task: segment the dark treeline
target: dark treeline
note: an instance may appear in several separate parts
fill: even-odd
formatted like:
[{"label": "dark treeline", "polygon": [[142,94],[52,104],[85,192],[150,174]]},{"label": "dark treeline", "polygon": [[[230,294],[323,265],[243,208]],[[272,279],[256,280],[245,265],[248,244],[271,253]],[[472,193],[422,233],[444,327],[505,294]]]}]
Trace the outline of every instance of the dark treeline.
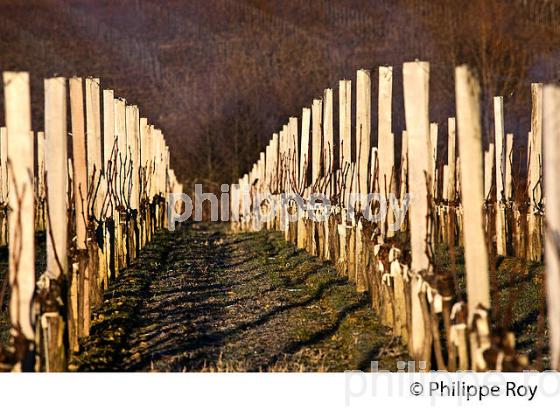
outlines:
[{"label": "dark treeline", "polygon": [[[172,151],[172,161],[181,181],[192,187],[192,182],[203,182],[206,189],[215,189],[218,183],[235,181],[253,163],[271,135],[291,116],[295,116],[327,87],[337,87],[339,78],[355,79],[355,70],[362,67],[375,71],[379,65],[394,65],[394,130],[398,142],[402,125],[402,62],[418,58],[431,62],[431,120],[440,123],[440,132],[446,133],[446,117],[454,115],[453,66],[467,62],[477,70],[483,88],[484,130],[487,137],[492,135],[491,97],[498,94],[505,97],[506,131],[515,133],[520,150],[524,145],[530,119],[530,83],[537,81],[558,81],[560,62],[560,2],[553,0],[352,0],[192,0],[186,1],[132,0],[0,0],[0,69],[5,70],[29,70],[33,76],[34,129],[42,129],[42,78],[54,75],[93,75],[101,78],[103,87],[114,87],[117,95],[125,95],[163,129]],[[374,75],[372,136],[376,138],[376,79]]]}]

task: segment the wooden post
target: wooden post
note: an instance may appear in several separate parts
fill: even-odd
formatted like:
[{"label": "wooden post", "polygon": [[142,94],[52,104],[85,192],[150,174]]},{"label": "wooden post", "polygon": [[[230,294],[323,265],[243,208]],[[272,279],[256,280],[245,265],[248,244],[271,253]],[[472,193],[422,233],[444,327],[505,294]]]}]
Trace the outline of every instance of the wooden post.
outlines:
[{"label": "wooden post", "polygon": [[447,197],[450,202],[454,202],[456,198],[456,128],[455,117],[450,117],[452,118],[448,118],[448,174]]},{"label": "wooden post", "polygon": [[528,195],[530,204],[528,218],[528,255],[531,260],[536,261],[541,260],[542,248],[542,242],[540,224],[540,218],[537,214],[539,204],[542,200],[541,175],[542,153],[542,95],[543,85],[539,83],[531,85],[532,99],[531,130],[531,134],[528,177]]},{"label": "wooden post", "polygon": [[[68,242],[68,205],[67,201],[68,183],[67,140],[66,79],[59,77],[45,80],[44,84],[45,96],[45,135],[46,139],[45,164],[46,169],[48,226],[47,243],[47,270],[46,274],[49,279],[57,281],[66,276],[68,271],[68,260],[67,256]],[[41,315],[41,327],[44,333],[46,371],[63,371],[65,366],[63,338],[64,330],[64,322],[58,310],[53,308],[52,304],[46,304],[47,311]],[[62,295],[52,295],[53,299]],[[50,292],[57,291],[51,287]]]},{"label": "wooden post", "polygon": [[114,92],[111,90],[103,90],[103,171],[106,191],[108,195],[107,202],[103,205],[105,206],[104,223],[103,235],[104,235],[104,248],[106,272],[104,285],[106,289],[110,278],[116,275],[115,252],[115,223],[118,218],[116,214],[116,199],[114,196],[117,191],[117,172],[115,128],[115,109]]},{"label": "wooden post", "polygon": [[325,194],[330,197],[333,193],[332,191],[334,187],[333,179],[334,171],[334,143],[333,120],[333,89],[324,89],[324,102],[323,109],[324,107],[323,122],[323,153],[324,175],[329,181],[325,189],[326,190]]},{"label": "wooden post", "polygon": [[512,175],[513,157],[513,134],[509,133],[506,136],[505,164],[505,200],[509,202],[513,200],[513,179]]},{"label": "wooden post", "polygon": [[109,171],[109,163],[111,162],[112,171],[113,175],[116,171],[115,166],[114,150],[115,140],[115,103],[113,90],[103,90],[103,151],[104,155],[103,160],[103,167],[106,178]]},{"label": "wooden post", "polygon": [[406,127],[408,135],[408,151],[414,153],[414,160],[408,161],[409,173],[409,187],[412,198],[409,211],[411,246],[411,268],[413,275],[411,282],[411,300],[412,330],[409,341],[409,349],[414,359],[419,360],[426,359],[426,352],[424,352],[425,338],[428,337],[422,311],[421,298],[425,297],[420,290],[421,279],[419,275],[428,270],[430,264],[426,252],[427,231],[426,220],[429,211],[427,199],[428,195],[426,177],[430,171],[430,163],[429,159],[432,154],[430,147],[429,102],[429,64],[425,62],[408,62],[403,65],[404,96]]},{"label": "wooden post", "polygon": [[[330,199],[334,193],[334,152],[333,107],[333,89],[324,89],[323,136],[323,152],[324,176],[326,183],[323,193]],[[327,260],[331,260],[330,247],[331,249],[330,236],[330,226],[329,228],[330,215],[326,215],[323,225],[323,257]]]},{"label": "wooden post", "polygon": [[478,335],[476,329],[472,327],[475,313],[479,309],[489,310],[490,302],[488,256],[484,231],[483,202],[484,204],[483,189],[482,142],[480,118],[480,88],[474,76],[466,66],[456,67],[456,104],[461,164],[461,181],[463,212],[463,228],[468,307],[468,325],[472,331],[470,337],[472,364],[472,370],[486,370],[486,365],[482,352],[491,345],[486,335]]},{"label": "wooden post", "polygon": [[505,185],[506,169],[506,149],[504,127],[503,97],[494,97],[495,141],[496,195],[496,243],[498,255],[507,255],[507,246],[505,210],[504,203],[506,199],[505,193],[506,189]]},{"label": "wooden post", "polygon": [[365,70],[357,70],[357,89],[356,93],[357,97],[356,108],[356,154],[358,189],[360,194],[368,194],[369,164],[369,158],[371,147],[370,135],[371,125],[371,81],[369,71]]},{"label": "wooden post", "polygon": [[[102,224],[102,219],[101,210],[105,196],[106,188],[105,179],[103,173],[101,124],[100,95],[100,83],[98,78],[87,78],[85,81],[86,95],[86,130],[88,179],[89,183],[88,187],[92,196],[90,200],[91,211],[95,215],[96,219]],[[91,298],[90,304],[96,304],[100,302],[102,297],[100,291],[101,286],[106,274],[107,269],[102,248],[99,248],[95,239],[95,232],[98,228],[98,224],[92,220],[89,227],[89,234],[90,238],[88,245],[90,249],[89,254],[90,261],[89,280],[86,284],[90,286]],[[89,314],[85,320],[85,331],[87,335],[89,331]],[[87,309],[91,309],[90,305]]]},{"label": "wooden post", "polygon": [[127,150],[129,158],[129,166],[127,166],[127,172],[130,172],[130,186],[127,186],[128,201],[130,209],[132,210],[128,226],[129,232],[129,241],[128,252],[131,260],[135,259],[138,249],[137,221],[138,223],[137,213],[139,209],[139,164],[140,160],[139,149],[139,115],[137,106],[126,106],[126,122],[127,144]]},{"label": "wooden post", "polygon": [[456,105],[461,167],[461,186],[464,220],[463,227],[466,273],[469,320],[471,322],[476,309],[480,306],[486,309],[490,309],[490,297],[488,271],[488,257],[485,240],[482,208],[484,200],[483,191],[482,141],[480,123],[480,105],[479,101],[480,89],[477,81],[466,66],[456,67]]},{"label": "wooden post", "polygon": [[[388,199],[389,195],[396,193],[395,157],[394,144],[394,136],[392,132],[392,67],[379,67],[379,83],[378,106],[378,147],[379,169],[379,178],[377,190]],[[394,222],[395,217],[391,209],[388,209],[386,222],[391,226]],[[391,238],[394,234],[394,230],[387,230],[387,236]],[[384,222],[380,224],[383,233],[386,231]],[[376,190],[372,185],[370,191]]]},{"label": "wooden post", "polygon": [[8,195],[9,191],[8,188],[9,184],[8,167],[8,161],[7,131],[6,127],[0,127],[0,245],[8,245],[8,228],[7,230],[8,223],[7,219],[8,211]]},{"label": "wooden post", "polygon": [[86,152],[86,145],[84,127],[84,117],[83,100],[82,79],[75,77],[69,80],[70,90],[72,137],[73,159],[74,175],[73,179],[74,185],[74,201],[76,220],[76,245],[77,249],[85,250],[87,248],[86,225],[89,219],[87,205],[87,185]]},{"label": "wooden post", "polygon": [[430,139],[429,139],[431,154],[429,159],[430,171],[430,175],[432,191],[432,196],[434,201],[436,201],[438,197],[438,192],[437,169],[437,161],[438,139],[438,123],[430,123]]},{"label": "wooden post", "polygon": [[487,200],[491,198],[494,172],[494,144],[490,142],[488,151],[485,151],[484,155],[484,199]]},{"label": "wooden post", "polygon": [[339,168],[344,172],[346,167],[351,161],[351,150],[352,146],[351,133],[351,80],[341,80],[339,83],[339,144],[340,142],[339,152],[340,164]]},{"label": "wooden post", "polygon": [[70,93],[71,115],[73,158],[73,181],[76,239],[77,259],[74,263],[70,280],[69,305],[69,339],[71,351],[78,351],[78,337],[83,336],[84,288],[84,279],[89,277],[87,258],[87,222],[89,218],[87,203],[88,186],[87,177],[86,142],[84,124],[83,87],[81,78],[70,78]]},{"label": "wooden post", "polygon": [[312,184],[315,184],[319,179],[321,175],[322,133],[322,100],[314,98],[312,106]]},{"label": "wooden post", "polygon": [[45,205],[46,197],[45,174],[45,137],[44,132],[37,132],[36,136],[37,146],[36,144],[37,154],[37,164],[36,187],[36,231],[44,231],[46,227],[46,203]]},{"label": "wooden post", "polygon": [[32,302],[35,289],[34,207],[33,176],[33,141],[30,136],[31,128],[31,113],[29,75],[25,72],[3,72],[5,116],[8,134],[8,143],[9,193],[8,200],[10,211],[8,215],[9,247],[9,279],[11,290],[9,309],[11,325],[11,333],[24,349],[16,348],[17,370],[33,370],[34,317],[32,313]]},{"label": "wooden post", "polygon": [[495,148],[496,162],[496,199],[498,203],[504,200],[504,195],[505,189],[504,182],[506,158],[505,157],[505,146],[504,141],[505,137],[504,128],[503,97],[499,96],[493,98],[494,108]]},{"label": "wooden post", "polygon": [[118,151],[117,156],[117,172],[118,176],[117,181],[117,190],[120,201],[126,207],[126,197],[124,188],[126,185],[126,175],[125,166],[128,162],[127,148],[126,117],[126,100],[118,98],[114,100],[115,105],[115,109],[114,113],[115,117],[115,138],[117,138]]},{"label": "wooden post", "polygon": [[8,202],[8,173],[7,158],[8,154],[7,149],[7,131],[6,127],[0,127],[0,200],[3,204]]},{"label": "wooden post", "polygon": [[543,89],[543,134],[545,175],[544,176],[545,191],[547,200],[545,247],[546,278],[545,282],[547,291],[548,319],[550,334],[551,369],[560,370],[560,242],[560,186],[558,182],[560,178],[560,120],[560,87],[548,85]]},{"label": "wooden post", "polygon": [[[288,138],[289,162],[290,182],[293,180],[296,184],[299,180],[299,169],[298,162],[299,164],[298,149],[299,142],[298,133],[298,117],[290,117],[288,124]],[[293,191],[291,182],[289,185],[290,191]]]},{"label": "wooden post", "polygon": [[[303,108],[302,115],[301,148],[300,146],[299,177],[300,177],[299,186],[299,191],[304,192],[308,185],[308,174],[310,155],[310,146],[309,142],[310,136],[310,132],[311,110],[308,108]],[[305,212],[298,220],[297,224],[298,228],[297,235],[297,241],[298,248],[305,249],[307,243],[306,222],[305,218],[306,214]],[[267,151],[266,163],[267,167],[270,167],[271,158],[271,154]],[[269,192],[268,185],[265,189]]]},{"label": "wooden post", "polygon": [[[126,111],[126,101],[120,98],[114,100],[115,130],[115,137],[117,141],[117,149],[115,165],[116,169],[115,181],[118,203],[118,211],[115,215],[116,234],[115,273],[118,277],[120,268],[125,266],[126,256],[126,252],[125,241],[123,236],[126,228],[123,212],[127,209],[128,199],[124,188],[127,186],[126,167],[128,163],[127,158]],[[156,190],[155,194],[159,193]]]},{"label": "wooden post", "polygon": [[448,192],[449,184],[449,167],[446,163],[443,167],[442,189],[442,201],[447,202],[449,198]]},{"label": "wooden post", "polygon": [[127,168],[127,173],[129,168],[131,169],[130,176],[131,181],[130,186],[130,192],[127,192],[130,209],[137,210],[139,206],[139,195],[138,166],[139,160],[138,141],[138,137],[137,133],[138,129],[137,120],[139,121],[137,114],[137,106],[126,106],[126,124],[127,146],[127,153],[130,162]]},{"label": "wooden post", "polygon": [[407,182],[408,178],[408,140],[409,140],[407,131],[403,130],[402,134],[401,149],[401,155],[400,178],[400,200],[401,206],[405,199],[405,195],[407,194],[408,186]]},{"label": "wooden post", "polygon": [[[147,186],[147,177],[148,173],[147,168],[147,164],[149,156],[149,145],[148,143],[150,126],[148,124],[148,119],[144,117],[140,118],[139,133],[139,148],[140,152],[139,171],[139,195],[140,207],[139,212],[140,234],[141,236],[139,246],[140,249],[144,247],[148,239],[147,234],[147,227],[146,225],[148,216],[146,205],[147,196],[146,192]],[[178,185],[174,174],[175,182]],[[174,189],[180,188],[177,185]],[[174,190],[173,192],[179,192]]]},{"label": "wooden post", "polygon": [[[301,138],[300,161],[300,167],[299,171],[300,181],[300,189],[307,187],[308,183],[308,170],[310,167],[310,146],[309,144],[310,132],[311,110],[308,108],[304,108],[302,112],[302,125]],[[268,162],[268,155],[267,160]]]},{"label": "wooden post", "polygon": [[[101,153],[101,137],[100,114],[100,100],[99,79],[93,78],[86,78],[85,82],[86,96],[86,122],[87,158],[88,182],[96,187],[100,178],[102,168]],[[94,205],[94,211],[97,217],[101,205],[100,200],[96,198]],[[101,192],[97,194],[101,197]]]}]

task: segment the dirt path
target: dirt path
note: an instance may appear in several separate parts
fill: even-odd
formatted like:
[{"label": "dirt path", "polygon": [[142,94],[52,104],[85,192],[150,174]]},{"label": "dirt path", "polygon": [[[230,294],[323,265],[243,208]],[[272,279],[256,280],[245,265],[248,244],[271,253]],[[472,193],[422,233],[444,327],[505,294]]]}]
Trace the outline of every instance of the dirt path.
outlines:
[{"label": "dirt path", "polygon": [[338,275],[332,266],[293,248],[285,243],[279,234],[267,232],[244,234],[228,234],[222,225],[197,225],[174,232],[163,232],[145,249],[136,264],[122,274],[107,292],[104,304],[96,311],[91,336],[84,343],[79,357],[74,360],[73,368],[81,370],[170,371],[257,371],[261,370],[298,371],[369,369],[371,361],[382,357],[379,367],[394,370],[402,355],[401,349],[391,341],[386,328],[381,326],[370,308],[366,297],[355,292],[353,286]]}]

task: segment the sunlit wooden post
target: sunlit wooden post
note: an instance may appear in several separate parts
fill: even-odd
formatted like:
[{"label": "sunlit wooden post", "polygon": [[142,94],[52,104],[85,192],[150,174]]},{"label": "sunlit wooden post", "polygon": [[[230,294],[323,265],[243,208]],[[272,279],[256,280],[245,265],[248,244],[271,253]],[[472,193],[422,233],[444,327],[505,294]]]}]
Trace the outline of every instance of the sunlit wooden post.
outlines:
[{"label": "sunlit wooden post", "polygon": [[449,201],[448,200],[449,171],[449,167],[446,163],[443,167],[442,180],[442,192],[441,190],[442,200],[445,202]]},{"label": "sunlit wooden post", "polygon": [[455,119],[455,117],[448,118],[448,169],[449,169],[448,173],[447,196],[449,201],[451,202],[455,201],[456,197],[456,126]]},{"label": "sunlit wooden post", "polygon": [[420,275],[429,269],[429,261],[426,253],[427,227],[425,222],[429,211],[427,198],[428,194],[426,176],[430,171],[430,163],[429,159],[432,154],[430,150],[429,99],[429,64],[425,62],[408,62],[403,65],[404,96],[406,127],[408,135],[408,151],[414,154],[414,159],[408,162],[409,191],[412,196],[409,212],[410,223],[411,253],[411,269],[413,274],[410,285],[411,293],[411,306],[412,326],[409,341],[409,350],[413,358],[417,360],[426,360],[425,339],[428,335],[425,328],[428,324],[424,322],[420,298],[426,297],[420,290],[421,279]]},{"label": "sunlit wooden post", "polygon": [[115,220],[119,218],[116,214],[116,208],[115,195],[117,186],[116,181],[117,172],[115,128],[115,107],[114,94],[113,90],[103,90],[103,171],[105,178],[108,197],[105,205],[104,226],[104,251],[106,259],[107,272],[105,288],[107,287],[109,279],[116,274],[115,270],[119,267],[115,262],[115,253],[116,247],[111,245],[111,241],[115,241]]},{"label": "sunlit wooden post", "polygon": [[273,133],[271,144],[270,152],[271,156],[270,165],[270,182],[271,204],[276,210],[268,225],[270,229],[277,229],[277,214],[278,208],[277,203],[278,199],[279,165],[279,137],[278,133]]},{"label": "sunlit wooden post", "polygon": [[[396,194],[395,156],[394,137],[392,130],[392,67],[379,67],[379,83],[378,106],[378,147],[379,169],[379,178],[377,187],[374,186],[370,187],[371,192],[377,189],[387,200],[390,194]],[[380,224],[383,232],[387,231],[387,236],[392,238],[394,231],[390,229],[386,229],[386,223],[390,225],[394,223],[395,216],[390,208],[387,211],[387,219]]]},{"label": "sunlit wooden post", "polygon": [[492,190],[494,171],[494,159],[495,155],[494,150],[494,144],[490,143],[487,151],[484,152],[484,192],[483,190],[484,199],[489,200],[492,194]]},{"label": "sunlit wooden post", "polygon": [[288,158],[289,181],[288,187],[290,192],[292,192],[294,187],[293,186],[294,183],[298,184],[299,178],[299,166],[298,168],[299,160],[298,153],[299,149],[298,134],[298,117],[290,117],[288,123],[287,131],[288,133],[288,138],[287,142],[288,146],[288,152],[289,160]]},{"label": "sunlit wooden post", "polygon": [[[311,183],[312,189],[312,194],[317,193],[317,188],[321,176],[322,154],[322,111],[323,101],[320,99],[314,99],[312,105],[312,142],[311,146],[312,170],[312,179]],[[308,241],[310,245],[310,251],[312,255],[320,255],[318,245],[315,240],[315,231],[318,225],[314,221],[310,221],[310,229]]]},{"label": "sunlit wooden post", "polygon": [[[365,203],[362,196],[366,196],[369,192],[370,164],[369,160],[371,148],[371,83],[370,72],[366,70],[357,70],[356,111],[356,152],[357,174],[357,185],[360,196],[360,200],[354,205],[358,216],[369,204]],[[366,285],[362,263],[361,229],[357,225],[357,231],[355,235],[355,241],[360,243],[351,244],[350,246],[356,246],[355,259],[355,271],[357,291],[365,291]]]},{"label": "sunlit wooden post", "polygon": [[[404,203],[406,194],[408,193],[408,186],[407,182],[408,178],[408,147],[409,143],[408,132],[404,129],[401,136],[401,154],[400,177],[400,192],[399,196],[401,205]],[[405,224],[404,220],[402,224]]]},{"label": "sunlit wooden post", "polygon": [[545,193],[547,198],[545,244],[546,283],[548,314],[549,333],[551,358],[550,368],[560,371],[560,243],[560,187],[558,183],[560,176],[560,87],[548,85],[543,89],[543,113],[544,175]]},{"label": "sunlit wooden post", "polygon": [[69,296],[70,301],[69,320],[69,336],[70,348],[74,351],[78,351],[78,337],[84,336],[84,301],[89,301],[89,293],[86,299],[84,294],[85,278],[89,278],[87,248],[87,222],[89,218],[89,211],[87,205],[87,197],[88,189],[87,176],[86,141],[84,119],[83,79],[74,77],[69,80],[70,90],[70,98],[73,159],[73,181],[76,241],[76,258],[73,262]]},{"label": "sunlit wooden post", "polygon": [[[150,229],[152,236],[155,231],[156,221],[155,208],[157,177],[157,151],[158,133],[158,129],[152,126],[150,134],[150,166],[149,189],[149,200],[154,211],[151,217]],[[239,229],[239,218],[236,223],[235,228]],[[239,216],[239,206],[240,202],[238,200],[238,207],[237,216]],[[240,185],[238,183],[238,191]]]},{"label": "sunlit wooden post", "polygon": [[139,209],[139,164],[140,160],[139,149],[139,116],[137,106],[126,106],[126,123],[127,145],[127,150],[129,158],[129,164],[126,171],[129,173],[130,183],[127,187],[127,191],[129,206],[131,210],[130,220],[128,226],[129,243],[128,247],[128,251],[131,259],[135,259],[138,248],[137,223],[138,222],[137,213]]},{"label": "sunlit wooden post", "polygon": [[83,100],[82,79],[74,77],[69,80],[70,91],[71,116],[74,178],[73,176],[74,188],[74,202],[76,218],[76,248],[85,250],[87,241],[86,234],[86,225],[88,220],[87,197],[86,141],[85,138]]},{"label": "sunlit wooden post", "polygon": [[352,146],[351,133],[351,91],[352,89],[350,80],[341,80],[339,83],[339,159],[340,169],[344,172],[346,167],[351,161],[351,150]]},{"label": "sunlit wooden post", "polygon": [[334,141],[333,118],[333,89],[324,89],[323,111],[323,153],[324,175],[329,181],[325,189],[328,196],[332,195],[333,185],[334,163]]},{"label": "sunlit wooden post", "polygon": [[149,155],[149,147],[148,143],[149,135],[149,130],[148,119],[141,116],[139,126],[139,155],[140,159],[139,164],[139,212],[140,236],[139,248],[144,247],[148,239],[146,225],[147,221],[146,202],[147,194],[146,196],[147,178],[147,163]]},{"label": "sunlit wooden post", "polygon": [[[290,177],[289,192],[295,192],[295,187],[299,182],[299,146],[298,117],[290,117],[288,124],[288,139],[290,160],[289,163]],[[292,243],[297,244],[297,223],[290,222],[289,225],[288,238]],[[291,206],[290,215],[294,212],[299,212],[297,205],[295,208]]]},{"label": "sunlit wooden post", "polygon": [[528,170],[528,196],[530,204],[528,214],[528,257],[535,262],[541,259],[542,249],[542,243],[539,210],[540,203],[542,199],[541,177],[542,153],[542,96],[543,84],[538,83],[531,85],[532,100],[531,127],[531,134],[529,159]]},{"label": "sunlit wooden post", "polygon": [[36,135],[37,164],[36,187],[36,231],[44,231],[46,227],[46,207],[45,200],[46,202],[45,169],[45,137],[44,132],[37,132]]},{"label": "sunlit wooden post", "polygon": [[[333,89],[324,89],[323,114],[323,153],[324,175],[326,182],[324,193],[330,201],[334,193],[334,146],[333,101]],[[331,219],[329,214],[323,223],[323,239],[324,237],[323,252],[324,257],[327,261],[331,259],[330,248],[330,233],[329,224]]]},{"label": "sunlit wooden post", "polygon": [[341,222],[337,228],[339,244],[339,259],[337,262],[339,269],[346,275],[348,274],[347,269],[347,233],[346,216],[348,201],[348,196],[350,192],[349,181],[351,180],[352,140],[352,127],[351,106],[352,84],[350,80],[341,80],[339,84],[339,170],[341,191],[339,194],[339,199],[341,207]]},{"label": "sunlit wooden post", "polygon": [[[102,300],[101,290],[102,284],[107,274],[106,259],[102,249],[97,245],[96,234],[100,224],[103,229],[103,216],[101,210],[105,196],[106,188],[105,178],[103,174],[101,122],[100,95],[100,82],[98,78],[87,78],[85,82],[86,98],[86,134],[87,150],[88,186],[91,197],[90,202],[90,217],[95,216],[95,221],[90,219],[88,229],[89,239],[88,243],[90,263],[89,276],[90,276],[89,285],[91,289],[91,304],[97,304]],[[85,325],[86,333],[89,333],[89,316]]]},{"label": "sunlit wooden post", "polygon": [[[456,67],[456,104],[457,120],[461,166],[461,183],[464,223],[463,229],[469,322],[469,327],[472,323],[474,316],[478,309],[490,309],[490,302],[488,256],[484,231],[483,214],[483,183],[482,142],[480,116],[480,88],[477,81],[467,66]],[[473,370],[481,370],[485,369],[485,363],[479,355],[484,348],[488,346],[489,341],[476,338],[477,334],[474,330],[471,336],[472,366]]]},{"label": "sunlit wooden post", "polygon": [[[47,269],[46,276],[49,281],[63,281],[68,272],[68,259],[67,255],[68,243],[68,209],[67,196],[68,186],[67,137],[66,82],[65,78],[58,77],[45,80],[44,84],[45,98],[45,141],[46,145],[45,158],[47,193]],[[45,347],[45,370],[50,371],[62,371],[65,367],[64,347],[63,343],[64,321],[58,310],[53,310],[52,304],[48,304],[47,311],[41,315],[41,325]],[[54,289],[50,283],[42,283],[50,290]]]},{"label": "sunlit wooden post", "polygon": [[507,242],[506,230],[505,207],[505,193],[506,189],[505,185],[506,169],[506,149],[504,127],[503,97],[494,97],[495,142],[496,192],[496,204],[497,209],[496,216],[496,243],[498,255],[506,255],[507,251],[506,240]]},{"label": "sunlit wooden post", "polygon": [[509,202],[513,200],[513,178],[512,174],[513,158],[513,134],[509,132],[506,136],[505,162],[505,200]]},{"label": "sunlit wooden post", "polygon": [[320,177],[321,173],[322,137],[322,100],[314,98],[312,106],[312,176],[312,184],[316,183]]},{"label": "sunlit wooden post", "polygon": [[431,154],[429,160],[429,173],[431,182],[432,192],[432,196],[434,202],[438,199],[438,191],[437,168],[437,161],[438,135],[439,128],[437,123],[430,123],[430,139],[429,139]]},{"label": "sunlit wooden post", "polygon": [[0,245],[8,245],[8,232],[7,228],[8,224],[7,218],[8,210],[8,194],[9,192],[8,187],[9,183],[8,178],[8,165],[7,161],[8,157],[7,134],[7,127],[0,127]]},{"label": "sunlit wooden post", "polygon": [[93,78],[85,78],[86,114],[86,127],[87,155],[88,181],[95,190],[99,184],[99,190],[93,204],[93,209],[97,218],[99,216],[99,212],[101,205],[101,201],[103,185],[99,183],[101,177],[102,164],[101,157],[101,133],[100,110],[100,98],[99,79]]},{"label": "sunlit wooden post", "polygon": [[369,158],[371,147],[370,133],[371,129],[371,81],[369,71],[365,70],[357,70],[356,111],[356,161],[358,168],[358,192],[363,195],[368,193],[369,165]]},{"label": "sunlit wooden post", "polygon": [[8,134],[8,144],[7,156],[9,175],[8,202],[10,210],[8,215],[9,247],[9,279],[11,290],[9,309],[11,325],[11,333],[20,343],[16,351],[17,365],[16,370],[32,370],[33,365],[26,365],[29,361],[33,362],[34,330],[34,317],[32,313],[32,301],[35,289],[35,249],[33,173],[34,163],[33,141],[31,137],[31,113],[29,75],[24,72],[3,72],[6,123]]},{"label": "sunlit wooden post", "polygon": [[[310,146],[309,142],[310,136],[310,132],[311,110],[308,108],[303,108],[302,115],[301,142],[299,166],[299,191],[303,193],[308,184],[308,174],[310,155]],[[297,241],[298,248],[305,249],[307,240],[305,213],[304,211],[297,223],[298,228],[297,237]],[[269,156],[267,153],[267,166],[269,166]]]},{"label": "sunlit wooden post", "polygon": [[127,158],[126,111],[126,101],[119,98],[114,100],[115,132],[115,136],[117,143],[117,149],[115,163],[116,170],[115,173],[116,198],[118,198],[116,218],[116,261],[115,272],[118,277],[120,268],[126,266],[126,242],[125,238],[126,228],[126,212],[128,204],[126,194],[127,179],[126,174]]}]

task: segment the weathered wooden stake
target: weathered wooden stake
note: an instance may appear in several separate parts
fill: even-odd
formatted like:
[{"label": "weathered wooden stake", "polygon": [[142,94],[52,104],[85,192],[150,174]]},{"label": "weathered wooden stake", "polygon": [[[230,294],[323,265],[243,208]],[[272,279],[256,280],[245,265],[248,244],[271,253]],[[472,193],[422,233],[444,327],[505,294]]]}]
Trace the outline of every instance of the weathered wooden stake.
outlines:
[{"label": "weathered wooden stake", "polygon": [[509,133],[506,136],[506,142],[505,159],[506,163],[505,170],[505,200],[509,202],[513,200],[513,179],[512,175],[513,157],[513,134]]},{"label": "weathered wooden stake", "polygon": [[[466,66],[456,67],[456,105],[461,165],[461,183],[464,221],[463,226],[467,290],[469,325],[471,325],[477,309],[490,309],[490,302],[488,256],[484,231],[483,212],[483,206],[484,200],[483,191],[482,140],[480,118],[480,87],[474,76]],[[476,339],[476,332],[473,332],[471,339],[472,363],[473,370],[482,370],[486,367],[480,354],[489,341]]]},{"label": "weathered wooden stake", "polygon": [[334,187],[333,181],[334,169],[334,142],[333,119],[333,89],[324,89],[323,120],[323,153],[324,175],[328,180],[327,186],[325,188],[325,194],[330,197],[333,193],[332,191]]},{"label": "weathered wooden stake", "polygon": [[495,155],[494,150],[494,144],[490,142],[488,151],[484,151],[484,190],[483,192],[485,201],[491,199],[493,182],[494,172],[494,159]]},{"label": "weathered wooden stake", "polygon": [[357,97],[356,108],[356,154],[357,172],[358,192],[363,195],[368,193],[369,165],[369,158],[371,147],[370,133],[371,127],[371,85],[370,72],[367,70],[357,70],[357,88],[356,93]]},{"label": "weathered wooden stake", "polygon": [[425,294],[421,290],[421,275],[429,270],[430,264],[426,251],[427,229],[426,219],[429,211],[428,206],[428,191],[426,177],[430,171],[430,158],[432,154],[430,147],[429,102],[429,64],[425,62],[409,62],[403,64],[404,95],[406,126],[408,137],[408,151],[414,153],[414,160],[408,161],[409,173],[409,189],[412,196],[409,213],[410,222],[411,252],[411,268],[413,275],[411,281],[411,303],[412,327],[409,342],[409,349],[414,359],[419,360],[426,360],[426,353],[424,349],[426,334],[426,325],[423,317],[420,297],[424,298]]},{"label": "weathered wooden stake", "polygon": [[312,106],[312,177],[312,184],[315,184],[319,179],[321,175],[321,166],[322,144],[322,100],[314,98]]},{"label": "weathered wooden stake", "polygon": [[438,123],[430,123],[430,137],[429,141],[430,145],[430,153],[429,164],[430,176],[432,191],[432,197],[435,202],[438,198],[438,191],[437,168],[437,162],[438,140]]},{"label": "weathered wooden stake", "polygon": [[542,249],[542,239],[540,221],[539,209],[542,198],[541,174],[542,168],[542,97],[543,84],[538,83],[531,85],[532,99],[531,128],[531,134],[528,170],[528,197],[530,203],[528,217],[528,257],[535,262],[541,259]]},{"label": "weathered wooden stake", "polygon": [[11,290],[9,309],[11,325],[11,335],[15,339],[17,364],[15,370],[32,370],[34,360],[33,353],[35,336],[34,331],[34,317],[32,313],[32,302],[35,289],[35,251],[33,170],[33,140],[30,136],[31,128],[31,111],[29,77],[27,72],[3,72],[5,106],[5,116],[8,134],[8,153],[7,157],[9,173],[8,203],[10,208],[8,215],[9,247],[9,279]]},{"label": "weathered wooden stake", "polygon": [[351,80],[341,80],[339,84],[339,159],[340,157],[339,168],[344,172],[346,167],[351,161],[351,150],[352,146],[351,133]]},{"label": "weathered wooden stake", "polygon": [[548,85],[543,89],[543,128],[544,160],[545,172],[544,176],[545,192],[547,200],[545,246],[546,279],[548,314],[548,320],[550,335],[551,369],[560,370],[560,187],[558,183],[560,176],[560,87]]},{"label": "weathered wooden stake", "polygon": [[105,277],[105,289],[108,285],[108,280],[115,275],[118,267],[115,263],[115,223],[118,218],[116,214],[116,200],[115,195],[117,191],[117,159],[115,147],[115,111],[114,92],[111,90],[103,90],[103,171],[108,198],[104,204],[105,208],[104,221],[104,251],[106,259],[107,273]]},{"label": "weathered wooden stake", "polygon": [[61,371],[65,369],[65,358],[63,341],[64,327],[64,322],[59,310],[63,305],[58,301],[62,296],[60,282],[66,279],[68,271],[68,258],[67,254],[68,244],[68,205],[67,201],[68,184],[67,139],[66,79],[59,77],[45,80],[44,84],[45,96],[45,160],[47,191],[47,268],[45,281],[40,280],[41,286],[45,287],[49,300],[45,304],[41,317],[45,354],[45,371]]},{"label": "weathered wooden stake", "polygon": [[[378,189],[387,199],[391,193],[396,193],[395,158],[394,137],[392,130],[392,67],[379,67],[379,83],[378,106],[378,153],[379,165],[378,188],[370,187],[372,191]],[[391,238],[394,234],[394,230],[386,229],[386,223],[390,225],[394,223],[395,216],[390,208],[388,209],[386,221],[384,221],[379,225],[383,232],[387,232],[387,236]]]},{"label": "weathered wooden stake", "polygon": [[86,142],[84,124],[83,87],[81,78],[70,78],[70,95],[73,156],[73,180],[76,238],[76,259],[73,263],[72,274],[70,280],[70,292],[69,297],[70,301],[69,320],[69,339],[71,351],[78,351],[78,337],[83,335],[83,315],[84,309],[83,302],[84,278],[90,274],[86,272],[88,268],[87,257],[87,225],[89,218],[87,203],[88,186],[87,179]]},{"label": "weathered wooden stake", "polygon": [[405,196],[408,192],[408,182],[407,184],[408,176],[408,150],[409,140],[407,131],[403,130],[401,138],[401,154],[400,177],[400,192],[399,196],[401,205],[404,202]]},{"label": "weathered wooden stake", "polygon": [[8,195],[9,191],[8,188],[9,184],[8,167],[8,162],[7,131],[6,127],[0,127],[0,245],[8,245],[8,223],[7,219],[8,209]]},{"label": "weathered wooden stake", "polygon": [[496,220],[496,243],[498,255],[507,255],[507,244],[505,210],[504,203],[506,199],[505,193],[506,189],[505,185],[506,169],[506,149],[504,127],[503,97],[494,97],[495,141],[495,149],[496,155],[495,159],[496,175],[496,201],[497,205]]}]

